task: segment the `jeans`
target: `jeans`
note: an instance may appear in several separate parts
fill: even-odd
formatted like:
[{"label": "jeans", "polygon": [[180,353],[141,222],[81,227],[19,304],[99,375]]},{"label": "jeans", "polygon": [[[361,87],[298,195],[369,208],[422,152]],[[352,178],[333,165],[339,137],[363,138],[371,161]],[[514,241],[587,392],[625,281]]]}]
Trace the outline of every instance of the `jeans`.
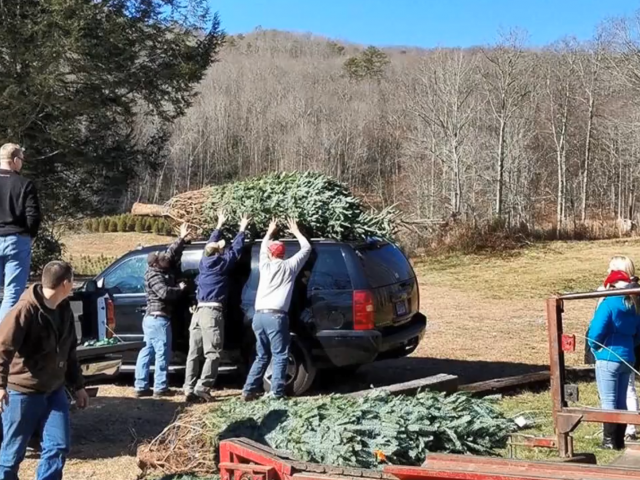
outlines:
[{"label": "jeans", "polygon": [[249,373],[243,391],[246,394],[258,392],[263,384],[263,377],[268,367],[270,355],[272,358],[271,393],[277,397],[283,397],[285,393],[289,348],[290,343],[289,320],[287,314],[269,313],[258,313],[254,315],[252,326],[256,339],[256,356]]},{"label": "jeans", "polygon": [[0,237],[0,280],[3,279],[4,291],[2,302],[0,309],[0,323],[12,307],[16,304],[26,287],[30,271],[31,251],[31,237],[23,235],[11,235],[9,236]]},{"label": "jeans", "polygon": [[[205,307],[198,307],[192,318],[189,330],[189,351],[187,359],[184,390],[186,395],[199,391],[208,392],[214,385],[217,378],[224,337],[224,314],[219,308]],[[202,356],[205,362],[198,380],[198,374]]]},{"label": "jeans", "polygon": [[172,346],[172,333],[170,321],[168,317],[146,315],[143,320],[143,329],[145,345],[139,353],[136,364],[135,377],[135,389],[138,391],[144,391],[149,389],[149,376],[152,359],[155,355],[154,392],[162,392],[168,390],[168,370],[171,358]]},{"label": "jeans", "polygon": [[3,434],[2,446],[0,452],[0,480],[17,480],[19,466],[25,456],[28,443],[34,433],[39,432],[41,439],[41,454],[36,476],[37,480],[62,480],[63,470],[70,447],[69,403],[63,387],[49,394],[24,394],[9,390],[9,402],[2,414]]},{"label": "jeans", "polygon": [[626,364],[610,361],[596,360],[596,380],[602,409],[609,410],[626,410],[627,406],[627,391],[631,374],[631,370]]},{"label": "jeans", "polygon": [[[627,390],[627,410],[631,412],[638,412],[639,408],[639,405],[635,381],[636,383],[636,375],[633,371],[630,376],[629,384]],[[626,435],[637,435],[637,427],[634,425],[627,425]]]}]

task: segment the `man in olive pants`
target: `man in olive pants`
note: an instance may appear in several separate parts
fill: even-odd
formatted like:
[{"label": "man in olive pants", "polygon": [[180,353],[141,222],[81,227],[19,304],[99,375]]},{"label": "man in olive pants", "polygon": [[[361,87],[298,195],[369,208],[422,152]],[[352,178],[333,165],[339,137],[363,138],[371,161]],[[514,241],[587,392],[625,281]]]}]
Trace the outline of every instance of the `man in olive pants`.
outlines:
[{"label": "man in olive pants", "polygon": [[[218,223],[207,244],[199,266],[197,297],[198,304],[192,318],[190,329],[190,343],[187,361],[184,390],[187,401],[211,400],[210,391],[214,386],[217,377],[224,336],[224,326],[226,302],[229,288],[229,277],[243,248],[246,228],[250,221],[246,215],[241,219],[239,231],[229,248],[225,248],[221,230],[226,220],[225,214],[221,211],[218,216]],[[204,355],[204,363],[200,377],[198,379],[198,371]]]}]

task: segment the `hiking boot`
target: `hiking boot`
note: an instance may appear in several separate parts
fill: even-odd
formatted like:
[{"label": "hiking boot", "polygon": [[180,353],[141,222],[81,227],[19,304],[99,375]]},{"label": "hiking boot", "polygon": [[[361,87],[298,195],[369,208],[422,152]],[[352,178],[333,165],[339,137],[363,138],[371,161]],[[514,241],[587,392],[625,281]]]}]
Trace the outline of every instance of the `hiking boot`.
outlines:
[{"label": "hiking boot", "polygon": [[200,390],[196,389],[194,393],[198,398],[205,402],[211,402],[215,399],[214,398],[208,391],[204,390]]},{"label": "hiking boot", "polygon": [[153,396],[155,398],[165,398],[174,396],[172,391],[168,389],[164,389],[166,390],[154,391]]},{"label": "hiking boot", "polygon": [[242,396],[242,400],[246,402],[249,402],[257,400],[261,397],[261,395],[257,393],[253,392],[243,392]]},{"label": "hiking boot", "polygon": [[200,403],[201,401],[200,397],[198,397],[195,393],[191,392],[187,393],[185,393],[185,401],[188,403]]},{"label": "hiking boot", "polygon": [[152,391],[149,389],[145,389],[147,390],[136,390],[134,394],[136,398],[147,398],[152,396]]},{"label": "hiking boot", "polygon": [[603,440],[601,445],[603,449],[614,450],[615,448],[616,442],[617,424],[612,424],[604,423],[603,426]]}]

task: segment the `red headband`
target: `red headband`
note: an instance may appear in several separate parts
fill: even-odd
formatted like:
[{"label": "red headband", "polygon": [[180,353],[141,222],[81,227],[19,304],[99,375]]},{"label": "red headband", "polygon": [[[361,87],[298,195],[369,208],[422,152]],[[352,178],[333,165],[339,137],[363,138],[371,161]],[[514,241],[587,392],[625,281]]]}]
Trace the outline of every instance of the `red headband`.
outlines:
[{"label": "red headband", "polygon": [[622,281],[629,283],[631,280],[630,276],[626,272],[617,270],[609,273],[609,274],[605,280],[604,284],[605,288],[616,283]]}]

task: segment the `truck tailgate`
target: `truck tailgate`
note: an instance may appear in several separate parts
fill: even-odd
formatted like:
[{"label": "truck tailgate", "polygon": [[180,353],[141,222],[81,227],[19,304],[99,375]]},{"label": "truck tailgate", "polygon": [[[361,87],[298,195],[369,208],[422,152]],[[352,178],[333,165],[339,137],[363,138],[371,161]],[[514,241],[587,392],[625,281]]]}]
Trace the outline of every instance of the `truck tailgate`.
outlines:
[{"label": "truck tailgate", "polygon": [[93,347],[77,346],[77,356],[79,361],[98,358],[130,351],[137,351],[144,347],[144,342],[123,342],[115,345],[95,346]]}]

